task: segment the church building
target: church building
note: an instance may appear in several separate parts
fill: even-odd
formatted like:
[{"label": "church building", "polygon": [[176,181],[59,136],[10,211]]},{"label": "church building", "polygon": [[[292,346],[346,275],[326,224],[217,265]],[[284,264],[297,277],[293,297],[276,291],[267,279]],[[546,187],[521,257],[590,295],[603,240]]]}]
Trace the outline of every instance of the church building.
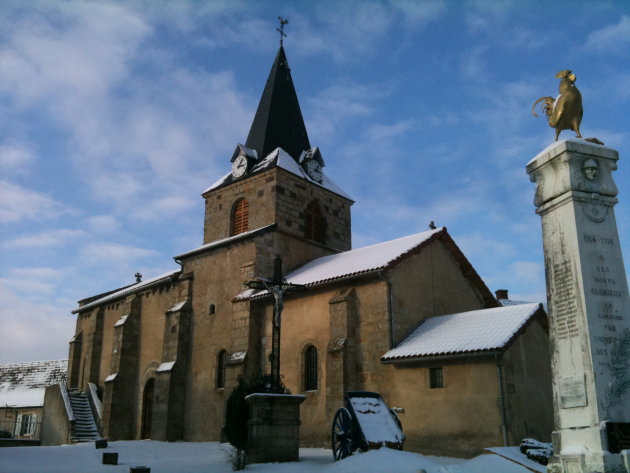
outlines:
[{"label": "church building", "polygon": [[284,49],[280,45],[245,144],[238,144],[225,161],[227,173],[202,192],[205,203],[204,238],[201,246],[174,257],[178,270],[78,301],[76,330],[69,347],[68,389],[98,396],[95,418],[103,436],[112,439],[138,439],[202,441],[221,440],[226,400],[239,380],[269,373],[274,299],[266,290],[250,289],[243,283],[274,274],[274,259],[279,255],[287,282],[303,285],[303,290],[285,294],[282,322],[280,366],[283,382],[292,394],[302,394],[300,438],[303,446],[330,447],[331,423],[336,410],[344,405],[344,391],[377,391],[401,419],[406,438],[405,449],[426,453],[471,456],[485,447],[518,444],[524,436],[548,441],[553,427],[547,317],[540,304],[502,306],[484,283],[444,227],[358,249],[351,249],[351,198],[325,171],[325,154],[309,142]]}]

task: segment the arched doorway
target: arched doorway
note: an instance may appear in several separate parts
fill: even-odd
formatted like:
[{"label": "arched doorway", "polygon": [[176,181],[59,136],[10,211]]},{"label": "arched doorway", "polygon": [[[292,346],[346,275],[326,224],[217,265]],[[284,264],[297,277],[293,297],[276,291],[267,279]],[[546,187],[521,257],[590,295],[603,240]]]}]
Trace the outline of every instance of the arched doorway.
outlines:
[{"label": "arched doorway", "polygon": [[154,391],[154,378],[150,378],[145,385],[143,396],[142,430],[141,435],[142,439],[151,439],[151,429],[153,409]]}]

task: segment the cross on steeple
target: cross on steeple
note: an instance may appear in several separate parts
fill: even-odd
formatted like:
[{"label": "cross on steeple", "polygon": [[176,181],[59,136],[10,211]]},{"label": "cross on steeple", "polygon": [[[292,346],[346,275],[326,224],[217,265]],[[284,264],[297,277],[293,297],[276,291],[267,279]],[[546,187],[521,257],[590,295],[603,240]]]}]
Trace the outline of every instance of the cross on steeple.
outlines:
[{"label": "cross on steeple", "polygon": [[284,26],[288,23],[288,19],[284,19],[281,15],[278,18],[280,22],[280,28],[276,28],[276,29],[280,34],[280,44],[282,47],[283,43],[283,38],[288,36],[284,33]]}]

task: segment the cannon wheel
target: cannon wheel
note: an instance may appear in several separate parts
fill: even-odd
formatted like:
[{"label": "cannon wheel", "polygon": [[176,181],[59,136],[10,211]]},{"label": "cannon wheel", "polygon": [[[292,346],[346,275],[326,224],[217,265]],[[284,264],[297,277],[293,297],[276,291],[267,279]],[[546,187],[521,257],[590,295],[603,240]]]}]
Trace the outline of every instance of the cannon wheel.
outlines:
[{"label": "cannon wheel", "polygon": [[397,412],[392,409],[389,409],[390,413],[392,416],[395,422],[401,430],[402,432],[402,425],[399,417],[397,413]]},{"label": "cannon wheel", "polygon": [[336,413],[333,420],[332,429],[332,447],[334,459],[337,460],[343,459],[352,454],[353,450],[352,441],[352,432],[353,426],[351,414],[346,408],[340,408]]}]

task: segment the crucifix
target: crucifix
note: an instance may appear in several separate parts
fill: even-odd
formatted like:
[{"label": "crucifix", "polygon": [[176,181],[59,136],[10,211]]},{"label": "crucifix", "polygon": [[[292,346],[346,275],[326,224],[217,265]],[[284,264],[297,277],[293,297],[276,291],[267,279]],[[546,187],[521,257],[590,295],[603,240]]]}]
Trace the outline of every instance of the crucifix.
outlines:
[{"label": "crucifix", "polygon": [[282,275],[282,262],[280,257],[276,256],[274,260],[274,272],[272,280],[259,277],[244,284],[251,289],[265,289],[274,296],[273,326],[272,335],[271,372],[271,392],[276,393],[280,393],[281,389],[280,374],[280,345],[281,317],[283,309],[283,297],[285,293],[292,291],[298,291],[304,289],[303,285],[292,284],[287,282]]},{"label": "crucifix", "polygon": [[284,33],[284,26],[288,23],[288,19],[284,19],[281,15],[278,18],[280,22],[280,28],[276,28],[276,29],[280,34],[280,44],[282,47],[283,43],[283,38],[288,36]]}]

